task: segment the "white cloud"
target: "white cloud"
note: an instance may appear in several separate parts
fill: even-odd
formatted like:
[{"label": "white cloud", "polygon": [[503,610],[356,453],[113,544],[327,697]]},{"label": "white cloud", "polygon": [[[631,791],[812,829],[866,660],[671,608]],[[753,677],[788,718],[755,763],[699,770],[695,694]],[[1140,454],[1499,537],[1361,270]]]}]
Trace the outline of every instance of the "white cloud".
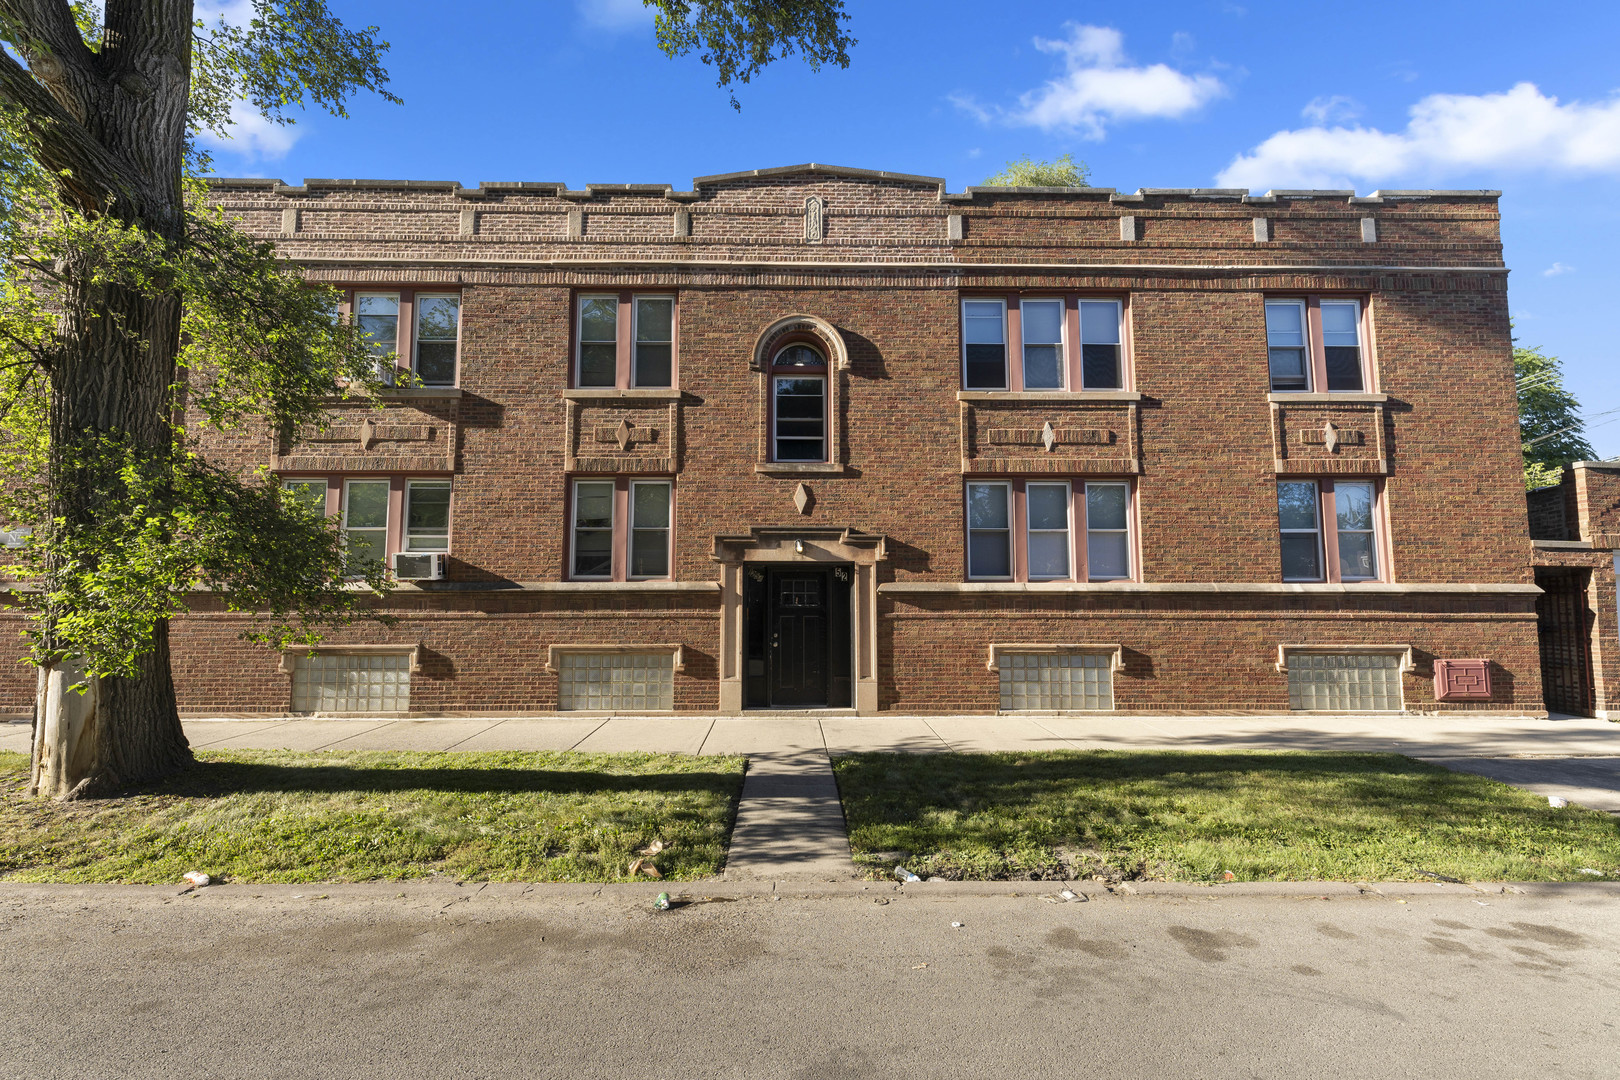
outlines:
[{"label": "white cloud", "polygon": [[1017,121],[1046,129],[1074,129],[1093,139],[1103,139],[1108,121],[1182,117],[1225,91],[1220,81],[1209,75],[1189,76],[1162,63],[1144,67],[1129,65],[1124,54],[1122,34],[1117,29],[1070,23],[1068,40],[1035,39],[1039,50],[1064,56],[1066,74],[1021,97]]},{"label": "white cloud", "polygon": [[1189,76],[1162,63],[1148,66],[1131,66],[1124,52],[1122,34],[1113,28],[1067,23],[1068,38],[1059,40],[1035,38],[1035,46],[1043,52],[1063,56],[1066,72],[1039,89],[1022,94],[1017,110],[989,110],[963,95],[953,95],[951,101],[984,123],[996,116],[1012,124],[1079,132],[1088,139],[1103,139],[1108,123],[1140,119],[1182,117],[1226,91],[1218,79],[1208,75]]},{"label": "white cloud", "polygon": [[991,110],[982,105],[970,94],[958,93],[947,94],[947,100],[982,123],[986,124],[990,123],[994,116]]},{"label": "white cloud", "polygon": [[207,143],[218,150],[236,154],[249,161],[274,160],[286,156],[303,132],[295,126],[276,124],[264,118],[245,102],[237,102],[232,105],[230,117],[230,138],[221,139],[209,132],[204,132],[201,137]]},{"label": "white cloud", "polygon": [[1238,155],[1216,178],[1219,185],[1250,188],[1349,187],[1356,181],[1427,178],[1486,170],[1545,170],[1578,173],[1620,173],[1620,96],[1604,102],[1561,104],[1527,81],[1501,93],[1478,95],[1435,94],[1413,105],[1406,130],[1392,134],[1366,127],[1321,126],[1275,133],[1247,154]]},{"label": "white cloud", "polygon": [[650,24],[654,13],[644,5],[643,0],[576,0],[576,8],[582,21],[594,28],[615,31],[625,30]]},{"label": "white cloud", "polygon": [[1319,97],[1314,99],[1302,109],[1301,115],[1316,125],[1354,120],[1361,114],[1361,105],[1353,99],[1343,95],[1334,95],[1329,97]]},{"label": "white cloud", "polygon": [[1575,268],[1571,266],[1555,261],[1553,265],[1542,272],[1542,276],[1547,277],[1553,277],[1575,272]]}]

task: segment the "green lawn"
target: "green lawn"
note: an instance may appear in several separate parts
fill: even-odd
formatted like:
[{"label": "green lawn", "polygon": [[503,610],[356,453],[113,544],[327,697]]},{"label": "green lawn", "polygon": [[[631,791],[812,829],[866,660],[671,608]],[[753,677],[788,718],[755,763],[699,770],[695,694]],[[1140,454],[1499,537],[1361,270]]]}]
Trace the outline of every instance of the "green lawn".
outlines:
[{"label": "green lawn", "polygon": [[175,882],[189,869],[240,882],[315,882],[414,878],[436,873],[463,879],[541,881],[623,881],[638,848],[660,839],[665,849],[651,860],[666,878],[678,880],[714,875],[721,868],[743,776],[744,758],[649,754],[226,751],[200,753],[195,769],[125,798],[62,804],[27,798],[28,757],[0,751],[0,880],[47,882]]},{"label": "green lawn", "polygon": [[1597,880],[1582,867],[1620,877],[1620,822],[1607,814],[1578,808],[1550,809],[1545,798],[1493,781],[1386,754],[1061,751],[1023,754],[857,754],[834,762],[856,861],[875,874],[888,874],[897,862],[925,878],[970,879],[1092,878],[1200,881],[1237,880],[1424,880],[1423,870],[1467,880]]}]

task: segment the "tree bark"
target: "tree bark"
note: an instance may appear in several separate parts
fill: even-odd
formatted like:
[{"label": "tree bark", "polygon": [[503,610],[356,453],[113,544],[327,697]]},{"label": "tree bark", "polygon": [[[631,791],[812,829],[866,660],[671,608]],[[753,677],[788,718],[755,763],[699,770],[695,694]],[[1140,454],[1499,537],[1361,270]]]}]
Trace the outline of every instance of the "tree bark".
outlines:
[{"label": "tree bark", "polygon": [[[0,7],[25,12],[44,47],[26,59],[60,113],[41,127],[43,156],[77,172],[62,182],[63,199],[80,211],[138,225],[176,247],[185,241],[181,185],[190,76],[191,0],[107,0],[103,48],[93,55],[64,37],[62,0],[0,0]],[[71,284],[49,373],[50,515],[68,531],[94,523],[103,493],[119,483],[115,459],[106,458],[104,440],[115,440],[131,452],[161,458],[174,449],[173,400],[181,306],[177,290],[143,292],[123,284],[93,281],[94,255],[80,252],[64,267]],[[178,716],[169,656],[167,623],[160,624],[133,677],[98,678],[84,701],[69,701],[75,667],[71,643],[57,640],[57,613],[47,607],[41,618],[41,651],[48,662],[39,681],[34,747],[34,793],[55,797],[106,793],[171,774],[192,760]],[[0,69],[0,91],[15,100],[26,90],[14,88]],[[47,563],[47,577],[65,568]]]}]

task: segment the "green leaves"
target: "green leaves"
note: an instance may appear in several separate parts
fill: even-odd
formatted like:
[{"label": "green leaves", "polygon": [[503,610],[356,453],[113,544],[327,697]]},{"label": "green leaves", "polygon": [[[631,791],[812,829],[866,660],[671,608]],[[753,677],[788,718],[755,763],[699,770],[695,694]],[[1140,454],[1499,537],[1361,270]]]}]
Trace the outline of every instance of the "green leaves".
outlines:
[{"label": "green leaves", "polygon": [[1585,436],[1578,400],[1564,386],[1560,360],[1542,353],[1539,347],[1515,347],[1514,366],[1527,490],[1558,483],[1564,465],[1574,461],[1589,460],[1597,456]]},{"label": "green leaves", "polygon": [[[843,29],[848,20],[841,0],[645,0],[646,5],[655,7],[657,40],[661,50],[673,59],[699,49],[701,61],[717,69],[717,86],[724,88],[747,83],[772,61],[799,52],[813,72],[828,62],[846,69],[849,64],[848,49],[857,43]],[[740,112],[740,105],[732,92],[729,103]]]},{"label": "green leaves", "polygon": [[985,179],[982,186],[993,187],[1036,187],[1079,188],[1088,187],[1089,167],[1083,162],[1074,162],[1071,154],[1065,153],[1053,161],[1035,161],[1028,155],[1008,162],[1005,169]]}]

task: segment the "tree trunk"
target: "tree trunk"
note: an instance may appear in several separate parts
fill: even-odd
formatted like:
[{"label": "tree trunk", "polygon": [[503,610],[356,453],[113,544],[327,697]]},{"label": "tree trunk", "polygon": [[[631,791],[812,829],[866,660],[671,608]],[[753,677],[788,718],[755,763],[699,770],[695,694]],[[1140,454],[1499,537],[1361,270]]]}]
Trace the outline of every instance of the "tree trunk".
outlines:
[{"label": "tree trunk", "polygon": [[[94,524],[106,492],[118,490],[120,453],[108,453],[108,445],[160,460],[174,449],[173,398],[182,300],[176,291],[143,291],[98,277],[94,253],[80,251],[65,261],[71,291],[58,327],[58,350],[49,369],[50,513],[52,529],[72,530]],[[34,67],[51,93],[116,167],[119,174],[97,192],[64,183],[62,195],[83,212],[136,224],[173,245],[184,243],[184,209],[181,188],[190,64],[191,2],[187,0],[108,0],[103,49],[70,65],[72,50],[58,48],[54,63]],[[53,797],[106,793],[171,774],[192,760],[180,723],[170,669],[167,623],[161,623],[137,662],[137,676],[98,678],[86,698],[71,701],[77,668],[72,644],[57,635],[59,613],[47,606],[41,616],[39,651],[46,662],[39,683],[33,753],[35,794]],[[48,563],[47,578],[67,568]]]}]

